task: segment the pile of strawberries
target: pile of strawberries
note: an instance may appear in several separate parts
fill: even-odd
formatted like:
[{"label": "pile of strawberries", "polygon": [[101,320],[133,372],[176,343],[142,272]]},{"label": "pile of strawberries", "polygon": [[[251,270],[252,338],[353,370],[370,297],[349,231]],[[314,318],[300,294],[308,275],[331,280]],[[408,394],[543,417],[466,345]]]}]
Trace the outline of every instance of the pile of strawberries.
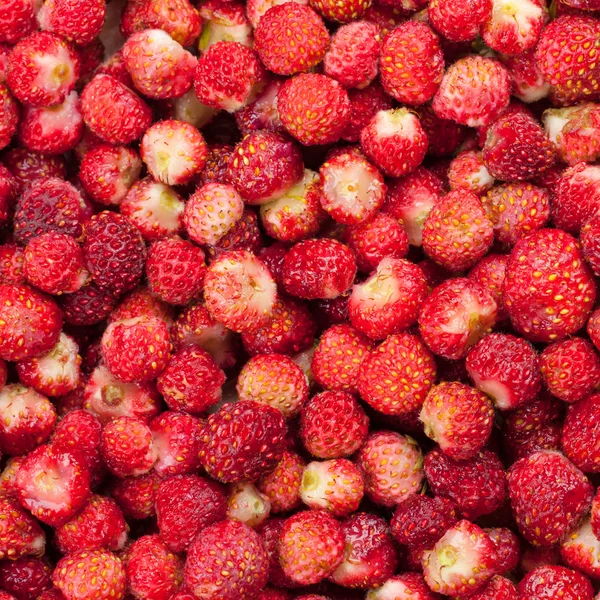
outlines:
[{"label": "pile of strawberries", "polygon": [[600,313],[596,306],[600,267],[600,0],[445,0],[105,0],[1,0],[0,5],[0,600],[554,600],[600,600]]}]

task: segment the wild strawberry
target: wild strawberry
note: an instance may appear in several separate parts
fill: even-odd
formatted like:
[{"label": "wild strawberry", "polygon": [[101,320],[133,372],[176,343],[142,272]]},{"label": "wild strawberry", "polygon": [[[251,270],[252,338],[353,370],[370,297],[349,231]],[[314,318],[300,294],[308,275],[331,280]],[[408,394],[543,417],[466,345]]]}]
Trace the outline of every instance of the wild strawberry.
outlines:
[{"label": "wild strawberry", "polygon": [[[560,95],[570,104],[589,99],[597,94],[597,79],[600,74],[593,47],[599,32],[597,19],[587,16],[577,16],[565,15],[553,21],[543,31],[536,49],[536,55],[537,63],[544,77],[555,90]],[[578,65],[575,70],[572,65]]]},{"label": "wild strawberry", "polygon": [[154,471],[150,471],[149,473],[135,478],[115,479],[110,489],[110,494],[119,505],[126,517],[136,520],[146,519],[155,515],[155,499],[156,493],[161,481],[160,476]]},{"label": "wild strawberry", "polygon": [[0,491],[3,496],[17,500],[18,498],[18,490],[16,486],[16,479],[18,471],[24,459],[24,455],[19,457],[12,457],[7,459],[5,468],[0,474]]},{"label": "wild strawberry", "polygon": [[529,340],[547,342],[562,338],[577,331],[584,325],[591,310],[596,296],[596,289],[590,272],[584,263],[576,241],[572,236],[561,230],[541,229],[522,239],[515,245],[507,266],[503,294],[504,305],[516,330]]},{"label": "wild strawberry", "polygon": [[301,154],[297,146],[291,140],[276,132],[262,131],[256,131],[248,134],[238,143],[229,159],[226,177],[229,182],[233,185],[248,204],[263,204],[284,194],[301,179],[304,171]]},{"label": "wild strawberry", "polygon": [[15,201],[20,190],[20,186],[18,181],[7,168],[0,164],[0,223],[6,223],[13,212]]},{"label": "wild strawberry", "polygon": [[305,464],[304,460],[296,453],[285,450],[281,459],[273,471],[263,476],[257,483],[258,490],[267,498],[271,506],[271,512],[276,513],[287,512],[299,506],[301,501],[300,492]]},{"label": "wild strawberry", "polygon": [[429,140],[429,145],[427,151],[428,155],[434,157],[448,157],[454,155],[465,138],[467,128],[451,120],[440,118],[433,110],[430,104],[424,104],[415,109],[419,117],[422,126]]},{"label": "wild strawberry", "polygon": [[337,81],[320,74],[304,73],[287,80],[282,86],[278,94],[277,103],[281,121],[287,132],[306,146],[333,143],[341,137],[347,124],[350,114],[350,103],[348,94]]},{"label": "wild strawberry", "polygon": [[482,588],[477,592],[471,596],[473,600],[517,600],[518,597],[515,585],[507,578],[496,575]]},{"label": "wild strawberry", "polygon": [[62,554],[69,554],[78,550],[90,550],[98,547],[102,547],[112,551],[116,551],[122,549],[127,539],[128,528],[121,510],[113,499],[104,496],[93,495],[87,504],[77,516],[57,529],[56,534],[56,542]]},{"label": "wild strawberry", "polygon": [[349,142],[359,142],[361,131],[380,110],[388,110],[392,108],[392,100],[384,91],[376,79],[373,83],[363,89],[352,89],[348,90],[348,94],[350,102],[350,109],[348,119],[341,138]]},{"label": "wild strawberry", "polygon": [[535,102],[545,97],[549,94],[551,87],[542,74],[537,62],[535,51],[531,51],[526,53],[513,56],[502,56],[501,59],[503,64],[510,72],[513,82],[513,95],[520,100],[527,103]]},{"label": "wild strawberry", "polygon": [[507,528],[498,527],[496,528],[489,528],[485,529],[495,545],[498,558],[498,573],[503,574],[512,572],[518,567],[521,551],[520,547],[521,543],[518,536],[512,530]]},{"label": "wild strawberry", "polygon": [[[521,534],[528,542],[537,545],[546,546],[556,543],[573,527],[588,510],[592,502],[593,488],[583,473],[568,460],[557,452],[539,451],[517,461],[508,472],[509,492],[513,513]],[[538,510],[540,506],[546,507],[544,511]]]},{"label": "wild strawberry", "polygon": [[285,256],[283,267],[283,272],[285,291],[294,296],[307,299],[330,298],[335,298],[349,289],[356,273],[356,263],[352,253],[348,247],[332,239],[311,239],[296,243]]},{"label": "wild strawberry", "polygon": [[21,284],[25,283],[25,278],[23,270],[24,264],[24,248],[14,243],[0,244],[0,284]]},{"label": "wild strawberry", "polygon": [[379,111],[361,132],[361,142],[362,148],[369,159],[389,177],[400,177],[414,171],[421,163],[426,153],[428,142],[427,137],[416,115],[404,108]]},{"label": "wild strawberry", "polygon": [[203,287],[206,270],[204,259],[204,252],[198,247],[187,241],[176,236],[153,242],[149,249],[146,265],[146,272],[149,287],[152,293],[164,302],[171,304],[180,305],[186,304],[198,295]]},{"label": "wild strawberry", "polygon": [[127,584],[127,579],[125,569],[120,559],[111,552],[101,549],[94,550],[80,550],[65,556],[58,562],[53,574],[53,585],[63,593],[66,600],[84,600],[91,597],[100,600],[118,599],[124,597]]},{"label": "wild strawberry", "polygon": [[545,565],[536,568],[529,572],[521,581],[517,587],[519,598],[525,600],[540,600],[545,596],[560,597],[566,600],[593,600],[593,589],[589,580],[579,572],[557,565]]},{"label": "wild strawberry", "polygon": [[235,112],[252,101],[258,92],[264,85],[265,72],[255,51],[237,42],[223,41],[212,45],[204,55],[198,60],[194,77],[194,89],[199,100],[204,104],[214,108]]},{"label": "wild strawberry", "polygon": [[183,560],[172,553],[158,535],[145,535],[136,540],[127,551],[126,573],[130,592],[138,597],[155,598],[170,598],[180,587],[183,577]]},{"label": "wild strawberry", "polygon": [[457,123],[471,127],[477,127],[491,124],[502,113],[509,103],[511,82],[509,73],[499,62],[494,59],[471,55],[456,61],[448,68],[434,97],[432,105],[435,112],[439,117],[456,121]]},{"label": "wild strawberry", "polygon": [[364,513],[356,513],[342,523],[342,529],[346,539],[346,554],[343,561],[330,577],[333,582],[346,588],[370,588],[379,586],[392,576],[398,565],[398,551],[385,520],[372,514]]},{"label": "wild strawberry", "polygon": [[250,482],[236,484],[231,486],[229,495],[227,501],[227,518],[231,520],[238,521],[256,529],[269,518],[271,507],[269,500]]},{"label": "wild strawberry", "polygon": [[461,188],[469,190],[478,195],[483,194],[493,187],[494,181],[494,177],[491,176],[484,163],[482,153],[478,151],[467,150],[462,152],[450,163],[448,171],[448,178],[450,189],[453,190]]},{"label": "wild strawberry", "polygon": [[45,535],[37,521],[8,496],[2,495],[0,499],[0,507],[4,518],[0,522],[0,557],[14,561],[25,555],[41,556],[44,552],[46,540]]},{"label": "wild strawberry", "polygon": [[262,233],[259,227],[257,213],[249,207],[245,207],[241,219],[237,221],[229,231],[220,239],[216,245],[205,247],[209,258],[213,259],[226,252],[239,250],[253,253],[257,253],[264,243]]},{"label": "wild strawberry", "polygon": [[[242,134],[246,134],[255,131],[263,129],[273,131],[283,132],[284,129],[279,117],[277,109],[277,95],[284,81],[282,78],[273,78],[266,84],[264,88],[257,96],[255,100],[235,113],[235,118],[238,128]],[[231,6],[233,3],[228,3],[227,5]]]},{"label": "wild strawberry", "polygon": [[198,42],[198,47],[201,52],[205,52],[210,46],[220,41],[236,41],[248,47],[252,47],[252,26],[246,16],[244,5],[240,2],[222,2],[218,0],[212,0],[201,5],[198,10],[202,21],[202,34]]},{"label": "wild strawberry", "polygon": [[163,29],[176,41],[184,47],[193,46],[201,31],[202,21],[196,8],[187,0],[150,0],[142,1],[141,10],[144,22],[143,28]]},{"label": "wild strawberry", "polygon": [[173,321],[173,316],[171,307],[152,296],[147,287],[143,286],[139,286],[123,297],[120,303],[111,314],[108,320],[109,324],[113,322],[143,316],[152,316],[160,318],[170,326]]},{"label": "wild strawberry", "polygon": [[29,0],[9,0],[5,7],[6,11],[0,22],[0,41],[15,44],[22,38],[34,32],[37,27],[34,4]]},{"label": "wild strawberry", "polygon": [[388,578],[380,588],[370,590],[367,594],[366,600],[433,600],[438,596],[433,593],[425,582],[421,574],[414,572],[408,572]]},{"label": "wild strawberry", "polygon": [[596,578],[600,572],[600,563],[599,558],[600,544],[593,531],[590,522],[590,517],[586,517],[580,524],[567,535],[561,546],[561,557],[565,565],[574,569],[590,577]]},{"label": "wild strawberry", "polygon": [[[52,573],[52,569],[47,559],[28,557],[24,557],[19,559],[10,561],[4,561],[0,567],[0,577],[2,577],[3,587],[10,594],[14,594],[14,600],[28,600],[31,598],[37,598],[52,586],[51,577]],[[9,596],[4,600],[13,600],[13,596]]]},{"label": "wild strawberry", "polygon": [[32,183],[37,179],[48,177],[58,178],[63,180],[67,177],[66,162],[64,157],[41,154],[23,147],[20,147],[9,150],[3,154],[3,163],[16,179],[19,185],[25,187]]},{"label": "wild strawberry", "polygon": [[[245,600],[256,596],[265,585],[268,578],[268,558],[259,535],[247,526],[239,522],[224,520],[203,530],[202,535],[196,538],[189,551],[185,567],[184,583],[200,600],[208,600],[216,589],[223,600]],[[222,559],[232,563],[233,567],[224,571],[221,564]]]},{"label": "wild strawberry", "polygon": [[105,0],[94,0],[90,2],[79,0],[45,0],[37,14],[38,21],[42,29],[62,36],[68,40],[82,46],[89,46],[100,33],[105,20],[106,6]]},{"label": "wild strawberry", "polygon": [[487,534],[478,526],[463,519],[448,530],[431,550],[425,551],[423,557],[423,573],[427,583],[434,592],[450,595],[468,595],[479,590],[494,576],[498,558],[492,541]]},{"label": "wild strawberry", "polygon": [[92,325],[100,322],[106,318],[117,305],[118,299],[113,293],[106,289],[98,287],[93,281],[81,288],[76,292],[62,296],[60,305],[67,323],[74,325]]},{"label": "wild strawberry", "polygon": [[455,0],[431,0],[428,5],[428,18],[432,27],[444,37],[452,42],[458,42],[474,40],[479,33],[480,27],[491,17],[492,7],[492,0],[470,0],[466,3]]},{"label": "wild strawberry", "polygon": [[488,335],[482,339],[470,350],[466,360],[466,368],[476,388],[490,396],[494,402],[495,406],[502,410],[511,410],[532,400],[540,390],[541,382],[537,355],[531,344],[520,338],[510,335],[498,333]]},{"label": "wild strawberry", "polygon": [[600,468],[600,457],[596,445],[598,439],[597,424],[597,419],[600,412],[600,396],[595,393],[569,407],[567,413],[562,430],[561,446],[564,453],[575,466],[585,472],[597,472]]},{"label": "wild strawberry", "polygon": [[[202,444],[199,455],[201,464],[212,477],[220,481],[229,483],[256,479],[273,468],[281,458],[286,427],[284,417],[280,411],[264,404],[253,401],[241,401],[225,405],[209,417],[201,432]],[[223,444],[223,440],[229,440],[233,434],[240,442],[235,447]]]},{"label": "wild strawberry", "polygon": [[394,29],[383,41],[379,63],[381,74],[381,83],[386,92],[401,103],[412,105],[420,105],[431,99],[435,93],[442,79],[444,68],[444,60],[442,51],[439,45],[439,39],[429,26],[424,23],[413,21],[407,21]]},{"label": "wild strawberry", "polygon": [[591,219],[600,208],[600,188],[599,183],[600,169],[594,165],[588,165],[584,162],[566,169],[558,179],[552,201],[553,223],[557,227],[576,234],[587,221]]},{"label": "wild strawberry", "polygon": [[423,468],[423,457],[419,446],[413,439],[395,432],[387,431],[381,431],[371,433],[357,455],[357,465],[363,471],[366,495],[375,503],[387,507],[392,507],[401,503],[414,494],[418,492],[424,477]]},{"label": "wild strawberry", "polygon": [[454,360],[465,357],[470,347],[491,330],[497,319],[497,306],[491,294],[477,282],[467,278],[455,278],[440,284],[423,303],[419,317],[419,327],[422,338],[434,353],[445,358]]},{"label": "wild strawberry", "polygon": [[566,340],[556,342],[546,347],[539,359],[539,368],[545,385],[549,392],[562,400],[569,402],[577,402],[592,393],[600,384],[600,360],[592,344],[581,338],[574,337]]},{"label": "wild strawberry", "polygon": [[304,446],[313,456],[326,459],[348,457],[361,447],[367,437],[369,421],[364,411],[352,395],[345,392],[335,392],[327,391],[316,395],[307,402],[302,411],[300,419],[300,437]]},{"label": "wild strawberry", "polygon": [[17,488],[21,504],[26,508],[39,520],[54,527],[60,526],[70,520],[88,501],[90,494],[90,473],[82,455],[65,451],[50,444],[39,446],[27,455],[19,467],[15,484]]},{"label": "wild strawberry", "polygon": [[493,405],[488,397],[474,388],[458,382],[442,382],[430,390],[424,401],[420,416],[421,421],[425,424],[425,434],[438,443],[443,452],[452,458],[459,460],[466,460],[476,455],[486,444],[490,436],[494,417]]}]

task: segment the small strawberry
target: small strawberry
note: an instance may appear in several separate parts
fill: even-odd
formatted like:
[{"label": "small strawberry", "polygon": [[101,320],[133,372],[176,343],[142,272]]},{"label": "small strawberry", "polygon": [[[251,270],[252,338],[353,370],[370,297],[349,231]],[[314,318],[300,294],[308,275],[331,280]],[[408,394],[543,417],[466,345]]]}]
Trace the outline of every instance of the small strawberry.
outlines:
[{"label": "small strawberry", "polygon": [[302,411],[300,418],[300,438],[305,448],[314,456],[318,458],[328,459],[346,457],[351,455],[359,449],[367,438],[369,420],[363,409],[351,394],[339,391],[335,392],[327,391],[316,395],[307,402]]},{"label": "small strawberry", "polygon": [[[4,561],[0,567],[0,576],[3,582],[3,588],[10,594],[14,594],[14,600],[26,600],[39,597],[52,586],[51,577],[52,573],[52,569],[47,559],[30,557],[24,557],[19,559],[10,561]],[[13,600],[11,596],[4,600]]]},{"label": "small strawberry", "polygon": [[391,577],[385,581],[381,587],[369,591],[366,596],[366,600],[437,600],[438,596],[434,594],[428,586],[420,573],[412,572],[409,572]]},{"label": "small strawberry", "polygon": [[227,518],[231,520],[238,521],[256,529],[269,518],[271,508],[270,501],[250,482],[235,484],[231,486],[227,502]]},{"label": "small strawberry", "polygon": [[449,166],[447,175],[449,184],[451,190],[455,190],[461,188],[469,190],[478,195],[483,194],[493,187],[494,182],[494,178],[488,171],[484,163],[481,151],[465,150],[457,155],[452,161]]},{"label": "small strawberry", "polygon": [[599,558],[600,548],[600,542],[595,535],[590,522],[590,518],[586,517],[580,524],[567,535],[561,546],[561,558],[565,565],[578,571],[590,577],[595,578],[600,574],[600,562]]},{"label": "small strawberry", "polygon": [[[254,101],[235,113],[235,118],[238,128],[242,134],[246,134],[255,131],[263,129],[280,132],[284,131],[277,109],[277,96],[280,88],[284,81],[282,78],[272,78],[265,86],[263,90],[259,93]],[[227,4],[231,6],[232,2]]]},{"label": "small strawberry", "polygon": [[17,502],[4,495],[0,495],[0,507],[3,517],[0,521],[0,558],[13,561],[25,555],[41,556],[44,552],[46,540],[45,535],[38,522],[29,514],[20,507]]},{"label": "small strawberry", "polygon": [[156,494],[161,481],[160,477],[154,470],[149,473],[136,478],[115,479],[110,489],[110,494],[119,505],[126,517],[132,519],[137,520],[146,519],[156,514],[154,503]]},{"label": "small strawberry", "polygon": [[263,236],[258,223],[258,217],[255,211],[249,207],[245,207],[241,219],[237,221],[229,231],[213,246],[205,246],[208,256],[211,260],[227,252],[239,250],[240,251],[247,251],[256,254],[263,245],[264,241]]},{"label": "small strawberry", "polygon": [[418,445],[413,439],[395,432],[387,431],[380,431],[371,433],[357,455],[357,464],[362,471],[364,476],[366,495],[376,504],[387,507],[392,507],[400,504],[418,491],[424,478],[422,453]]},{"label": "small strawberry", "polygon": [[6,42],[10,44],[15,44],[22,38],[34,32],[37,27],[34,4],[29,0],[9,0],[5,6],[5,12],[2,16],[0,22],[0,42]]},{"label": "small strawberry", "polygon": [[62,36],[66,39],[81,46],[89,46],[100,33],[104,24],[106,9],[106,0],[45,0],[37,14],[38,21],[42,29]]},{"label": "small strawberry", "polygon": [[361,131],[380,110],[388,110],[392,108],[392,100],[384,91],[380,84],[376,80],[368,86],[363,89],[352,89],[348,90],[348,94],[350,103],[350,109],[347,121],[343,132],[341,136],[345,141],[352,142],[359,142]]},{"label": "small strawberry", "polygon": [[285,450],[280,461],[272,472],[265,475],[257,482],[258,490],[267,498],[270,503],[272,513],[288,512],[298,507],[301,503],[300,492],[305,464],[304,460],[297,454],[291,451]]},{"label": "small strawberry", "polygon": [[507,528],[498,527],[485,529],[495,545],[498,558],[498,568],[497,570],[499,574],[504,574],[513,572],[518,566],[521,553],[521,543],[519,537],[512,530]]},{"label": "small strawberry", "polygon": [[113,322],[143,316],[152,316],[157,317],[163,320],[170,326],[173,321],[173,315],[170,307],[153,296],[146,286],[139,286],[123,297],[120,303],[111,314],[108,320],[109,324]]},{"label": "small strawberry", "polygon": [[569,407],[562,429],[561,446],[564,453],[575,466],[587,473],[597,472],[600,468],[600,454],[597,449],[598,431],[598,417],[600,413],[600,396],[595,393]]},{"label": "small strawberry", "polygon": [[64,157],[48,155],[29,150],[23,147],[18,147],[7,151],[2,155],[3,163],[16,179],[18,184],[24,188],[38,179],[49,177],[61,179],[65,179],[67,175],[66,161]]},{"label": "small strawberry", "polygon": [[521,581],[517,587],[519,599],[526,600],[541,600],[545,597],[559,597],[565,600],[593,600],[593,589],[589,580],[584,576],[576,571],[557,565],[545,565],[532,569]]},{"label": "small strawberry", "polygon": [[514,56],[502,56],[501,59],[504,66],[508,69],[513,81],[513,90],[511,94],[523,102],[532,103],[544,98],[549,94],[551,87],[542,74],[536,59],[535,51],[532,51]]},{"label": "small strawberry", "polygon": [[515,585],[509,579],[496,575],[482,588],[477,592],[469,597],[473,600],[517,600],[518,596]]},{"label": "small strawberry", "polygon": [[471,270],[468,275],[468,278],[473,280],[488,291],[492,296],[498,307],[498,321],[502,321],[508,319],[503,307],[502,296],[502,291],[505,275],[506,266],[509,257],[505,255],[490,253],[479,261]]},{"label": "small strawberry", "polygon": [[428,7],[428,18],[435,31],[451,42],[458,42],[474,40],[478,36],[480,28],[491,16],[492,10],[492,0],[470,0],[466,2],[459,0],[430,0]]},{"label": "small strawberry", "polygon": [[202,20],[202,34],[198,41],[198,47],[201,52],[205,52],[210,46],[221,41],[235,41],[252,48],[252,32],[253,28],[245,13],[245,6],[240,2],[222,2],[218,0],[210,0],[198,7],[199,14]]},{"label": "small strawberry", "polygon": [[600,210],[600,168],[595,165],[589,165],[585,163],[581,163],[564,170],[556,182],[556,186],[553,190],[552,206],[553,222],[555,226],[575,234]]},{"label": "small strawberry", "polygon": [[0,246],[0,284],[25,284],[25,278],[23,270],[24,266],[24,248],[14,243],[7,243]]},{"label": "small strawberry", "polygon": [[107,289],[97,286],[93,281],[81,288],[76,292],[62,296],[60,306],[64,314],[65,322],[74,325],[92,325],[100,322],[107,318],[116,306],[119,298]]},{"label": "small strawberry", "polygon": [[198,10],[187,0],[141,0],[140,16],[145,25],[141,28],[163,29],[176,41],[184,47],[193,46],[201,31],[202,23]]}]

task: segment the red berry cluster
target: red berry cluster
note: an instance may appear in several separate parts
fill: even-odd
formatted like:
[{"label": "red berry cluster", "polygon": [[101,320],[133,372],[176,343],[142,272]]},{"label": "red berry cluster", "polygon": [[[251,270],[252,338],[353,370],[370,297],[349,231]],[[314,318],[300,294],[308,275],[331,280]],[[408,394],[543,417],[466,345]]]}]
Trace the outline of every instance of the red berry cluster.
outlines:
[{"label": "red berry cluster", "polygon": [[0,600],[600,600],[600,307],[600,0],[442,0],[3,0],[0,5]]}]

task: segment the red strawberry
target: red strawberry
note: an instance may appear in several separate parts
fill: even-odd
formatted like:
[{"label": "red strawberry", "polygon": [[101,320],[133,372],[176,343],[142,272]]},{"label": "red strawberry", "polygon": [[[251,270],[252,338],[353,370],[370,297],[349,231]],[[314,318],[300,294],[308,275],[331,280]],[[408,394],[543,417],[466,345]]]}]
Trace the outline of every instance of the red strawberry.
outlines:
[{"label": "red strawberry", "polygon": [[484,194],[494,185],[494,178],[490,174],[484,163],[482,153],[474,150],[465,150],[457,155],[452,161],[449,166],[447,174],[449,185],[451,190],[462,188],[469,190],[478,195]]},{"label": "red strawberry", "polygon": [[249,482],[238,483],[231,486],[227,502],[227,518],[231,520],[238,521],[245,524],[250,527],[255,528],[259,527],[270,515],[271,506],[268,498],[259,491],[256,486]]},{"label": "red strawberry", "polygon": [[419,446],[413,439],[395,432],[387,431],[381,431],[371,433],[357,455],[357,463],[364,476],[366,494],[374,503],[387,507],[392,507],[401,503],[414,494],[418,492],[424,477],[423,468],[423,457]]},{"label": "red strawberry", "polygon": [[434,97],[432,105],[435,112],[439,117],[453,120],[460,124],[475,127],[489,125],[501,114],[508,105],[510,96],[511,84],[509,73],[499,62],[493,59],[472,55],[456,61],[448,68]]},{"label": "red strawberry", "polygon": [[454,121],[438,117],[429,103],[416,108],[422,126],[429,140],[428,155],[435,157],[447,157],[453,155],[465,137],[466,131],[466,127],[460,125]]},{"label": "red strawberry", "polygon": [[529,340],[547,342],[562,338],[577,331],[584,325],[593,306],[596,295],[596,288],[590,272],[584,263],[576,239],[562,230],[541,229],[522,239],[515,245],[507,265],[503,293],[504,305],[516,330]]},{"label": "red strawberry", "polygon": [[126,295],[112,313],[109,318],[109,324],[116,321],[145,316],[153,316],[162,319],[167,325],[171,325],[173,321],[173,316],[171,307],[162,302],[153,296],[147,288],[143,286],[139,286]]},{"label": "red strawberry", "polygon": [[321,458],[338,458],[352,455],[361,447],[367,437],[369,421],[364,411],[352,395],[342,391],[333,392],[327,391],[316,395],[308,401],[301,412],[300,423],[300,437],[305,448],[314,456]]},{"label": "red strawberry", "polygon": [[441,82],[444,71],[444,59],[437,35],[424,23],[413,21],[406,21],[391,32],[384,40],[381,51],[380,59],[381,83],[386,92],[401,103],[412,105],[419,105],[423,104],[432,98]]},{"label": "red strawberry", "polygon": [[[509,492],[513,513],[521,534],[527,541],[535,545],[547,546],[557,542],[571,529],[588,510],[592,502],[593,488],[583,473],[564,457],[557,452],[539,451],[517,461],[508,472]],[[543,512],[537,507],[544,507]]]},{"label": "red strawberry", "polygon": [[147,27],[166,31],[172,38],[184,47],[192,46],[200,34],[202,22],[197,9],[187,0],[141,0],[140,17],[144,24],[143,29]]},{"label": "red strawberry", "polygon": [[553,565],[548,565],[536,568],[527,574],[521,581],[517,587],[519,599],[526,600],[541,600],[546,597],[559,597],[565,600],[593,600],[593,589],[589,580],[578,572],[561,566]]},{"label": "red strawberry", "polygon": [[600,273],[600,232],[599,228],[600,218],[595,214],[581,229],[580,241],[584,256],[595,274]]},{"label": "red strawberry", "polygon": [[[24,557],[19,559],[10,561],[4,561],[0,567],[0,576],[3,582],[3,588],[9,593],[14,595],[14,600],[29,600],[33,598],[37,598],[52,586],[51,577],[52,573],[52,569],[47,559],[31,558]],[[4,600],[12,600],[12,595]]]},{"label": "red strawberry", "polygon": [[453,42],[458,42],[474,40],[479,33],[480,28],[488,19],[491,15],[492,9],[492,0],[470,0],[466,2],[459,0],[431,0],[428,5],[428,18],[433,28],[445,38]]},{"label": "red strawberry", "polygon": [[60,305],[66,322],[72,325],[92,325],[100,322],[107,318],[118,302],[118,298],[110,291],[99,287],[93,281],[81,288],[76,292],[62,296]]},{"label": "red strawberry", "polygon": [[211,45],[220,41],[236,41],[251,48],[252,44],[252,30],[255,25],[251,25],[245,13],[245,6],[240,2],[222,2],[218,0],[210,0],[198,7],[199,14],[202,20],[202,35],[198,41],[198,47],[201,52],[205,52]]},{"label": "red strawberry", "polygon": [[82,46],[89,46],[100,33],[104,24],[106,9],[105,0],[46,0],[36,15],[42,29],[62,36],[68,40]]},{"label": "red strawberry", "polygon": [[550,93],[551,87],[542,74],[536,59],[535,50],[527,53],[514,56],[502,56],[501,59],[504,65],[509,71],[513,81],[513,89],[512,93],[515,97],[524,102],[531,103],[546,97]]},{"label": "red strawberry", "polygon": [[273,471],[260,479],[257,484],[258,490],[267,498],[271,505],[271,513],[287,512],[296,508],[300,505],[301,500],[300,495],[300,491],[305,463],[303,459],[296,453],[285,450],[281,459]]},{"label": "red strawberry", "polygon": [[229,231],[213,246],[206,246],[207,255],[211,260],[226,252],[237,250],[252,252],[256,254],[263,245],[263,238],[262,233],[259,227],[257,214],[249,207],[244,209],[241,219],[237,221]]},{"label": "red strawberry", "polygon": [[571,168],[566,169],[557,180],[552,201],[553,222],[555,226],[570,232],[576,234],[587,221],[597,213],[600,208],[600,168],[594,165],[588,165],[584,163],[580,163]]},{"label": "red strawberry", "polygon": [[[271,131],[285,131],[281,123],[277,109],[277,95],[284,81],[282,78],[272,78],[265,86],[263,90],[259,93],[254,101],[235,113],[235,118],[239,131],[244,134],[263,129]],[[243,10],[241,5],[237,5],[229,3],[230,6],[237,6],[238,10]]]},{"label": "red strawberry", "polygon": [[0,41],[12,44],[16,44],[21,38],[30,34],[37,28],[34,4],[29,0],[10,0],[4,7],[5,11],[0,22]]},{"label": "red strawberry", "polygon": [[[184,583],[194,594],[197,598],[208,600],[215,592],[224,600],[245,600],[255,597],[266,584],[268,576],[268,557],[259,535],[242,523],[225,520],[204,529],[202,535],[197,537],[190,548],[185,565]],[[232,566],[224,569],[223,560]]]},{"label": "red strawberry", "polygon": [[36,152],[23,147],[18,147],[7,151],[3,156],[3,163],[16,179],[21,186],[25,187],[37,179],[47,177],[53,177],[61,179],[66,178],[67,173],[65,157],[47,155]]},{"label": "red strawberry", "polygon": [[348,142],[359,142],[361,131],[380,110],[388,110],[392,108],[392,100],[384,91],[376,79],[373,83],[363,89],[350,89],[348,93],[350,104],[350,109],[347,122],[341,137]]},{"label": "red strawberry", "polygon": [[508,579],[497,575],[492,578],[484,587],[474,594],[470,596],[472,600],[517,600],[518,597],[515,585]]},{"label": "red strawberry", "polygon": [[112,496],[120,506],[125,516],[131,519],[145,519],[155,515],[155,496],[161,481],[160,477],[156,472],[152,471],[151,472],[136,478],[119,479],[115,480],[110,490]]},{"label": "red strawberry", "polygon": [[510,529],[498,527],[485,530],[493,541],[495,545],[498,556],[498,573],[504,574],[512,572],[518,567],[521,551],[519,537]]},{"label": "red strawberry", "polygon": [[41,556],[44,552],[46,539],[43,531],[36,520],[26,512],[14,501],[3,494],[0,498],[0,507],[3,517],[0,521],[0,558],[13,561],[25,555]]},{"label": "red strawberry", "polygon": [[23,271],[24,263],[24,249],[19,245],[12,243],[0,245],[0,284],[21,284],[25,283],[25,279]]},{"label": "red strawberry", "polygon": [[600,468],[600,455],[597,448],[598,434],[598,417],[600,413],[600,395],[595,393],[569,407],[562,430],[561,446],[564,453],[577,467],[585,472],[597,472]]},{"label": "red strawberry", "polygon": [[438,596],[431,591],[420,573],[412,572],[407,572],[390,578],[379,588],[370,590],[367,594],[366,600],[437,600]]}]

